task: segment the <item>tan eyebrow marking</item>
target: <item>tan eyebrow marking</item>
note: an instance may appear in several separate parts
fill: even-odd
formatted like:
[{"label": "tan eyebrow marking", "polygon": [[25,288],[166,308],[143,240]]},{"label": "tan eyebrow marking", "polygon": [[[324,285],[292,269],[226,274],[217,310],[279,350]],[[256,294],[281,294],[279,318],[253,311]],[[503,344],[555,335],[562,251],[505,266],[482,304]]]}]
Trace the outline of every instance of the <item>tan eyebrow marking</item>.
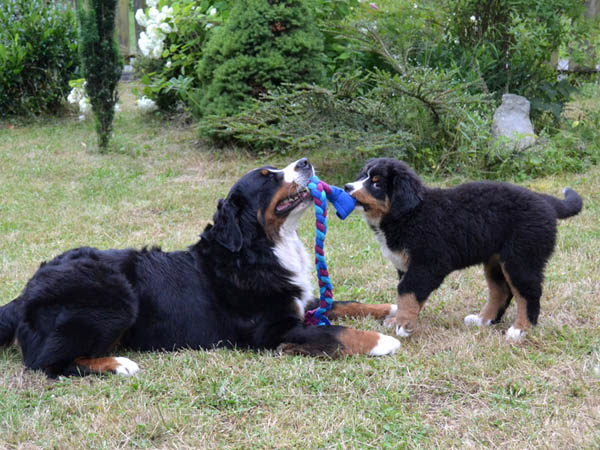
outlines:
[{"label": "tan eyebrow marking", "polygon": [[380,176],[376,175],[371,179],[372,182],[376,182],[380,181]]}]

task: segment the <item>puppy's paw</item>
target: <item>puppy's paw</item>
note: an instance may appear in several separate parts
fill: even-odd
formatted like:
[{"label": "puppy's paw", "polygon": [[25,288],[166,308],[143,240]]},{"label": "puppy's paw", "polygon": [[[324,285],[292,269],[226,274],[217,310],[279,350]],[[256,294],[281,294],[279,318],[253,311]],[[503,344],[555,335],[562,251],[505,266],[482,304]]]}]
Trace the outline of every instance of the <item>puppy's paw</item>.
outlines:
[{"label": "puppy's paw", "polygon": [[371,356],[377,356],[390,355],[395,353],[400,347],[400,341],[399,341],[393,337],[381,334],[379,334],[379,339],[375,347],[370,350],[368,354]]},{"label": "puppy's paw", "polygon": [[526,331],[512,326],[507,330],[506,335],[506,339],[511,342],[516,343],[517,343],[523,340],[526,334]]},{"label": "puppy's paw", "polygon": [[414,331],[414,329],[409,328],[406,326],[396,326],[395,332],[397,336],[403,337],[404,338],[409,337]]},{"label": "puppy's paw", "polygon": [[384,326],[394,329],[396,335],[404,338],[408,337],[413,333],[415,328],[413,324],[409,320],[403,319],[399,319],[396,317],[388,317],[384,322]]},{"label": "puppy's paw", "polygon": [[491,320],[488,320],[484,321],[482,317],[478,315],[474,314],[473,314],[466,316],[464,319],[464,324],[468,326],[475,326],[479,327],[483,326],[487,326],[491,325]]}]

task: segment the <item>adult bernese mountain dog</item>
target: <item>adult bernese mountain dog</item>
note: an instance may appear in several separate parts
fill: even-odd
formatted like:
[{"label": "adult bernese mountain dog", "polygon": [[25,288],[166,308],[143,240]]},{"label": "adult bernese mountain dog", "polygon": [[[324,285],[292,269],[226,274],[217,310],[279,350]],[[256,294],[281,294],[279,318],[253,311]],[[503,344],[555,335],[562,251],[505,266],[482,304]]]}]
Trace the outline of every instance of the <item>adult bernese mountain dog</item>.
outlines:
[{"label": "adult bernese mountain dog", "polygon": [[[124,348],[138,351],[232,347],[254,349],[279,349],[286,353],[329,356],[363,354],[376,356],[394,353],[400,346],[398,339],[372,331],[360,331],[340,326],[304,326],[304,310],[317,305],[312,286],[313,265],[296,232],[298,221],[313,201],[306,187],[315,170],[305,157],[280,170],[270,167],[259,168],[244,175],[231,189],[226,199],[220,199],[212,224],[207,225],[198,242],[184,251],[164,252],[157,248],[147,249],[101,250],[85,247],[70,250],[41,265],[17,299],[0,308],[0,346],[12,343],[15,336],[27,368],[44,370],[49,376],[110,372],[128,375],[140,370],[136,363],[126,358],[109,356],[115,349]],[[382,319],[395,313],[396,305],[372,305],[336,301],[328,317],[372,315]]]},{"label": "adult bernese mountain dog", "polygon": [[519,341],[531,325],[536,325],[539,313],[544,267],[554,249],[557,230],[557,220],[576,215],[582,209],[582,199],[573,189],[564,189],[564,200],[506,183],[494,182],[470,182],[448,189],[436,189],[425,186],[417,175],[404,163],[394,159],[380,158],[371,160],[362,168],[355,182],[345,185],[345,190],[354,197],[368,224],[373,230],[385,257],[390,260],[398,272],[400,280],[397,289],[397,314],[385,321],[389,327],[394,327],[397,335],[407,337],[414,331],[419,313],[430,293],[439,287],[447,275],[453,271],[477,264],[483,264],[489,291],[489,300],[478,315],[469,315],[464,319],[466,324],[481,326],[499,323],[513,296],[517,304],[516,320],[506,333],[507,340]]}]

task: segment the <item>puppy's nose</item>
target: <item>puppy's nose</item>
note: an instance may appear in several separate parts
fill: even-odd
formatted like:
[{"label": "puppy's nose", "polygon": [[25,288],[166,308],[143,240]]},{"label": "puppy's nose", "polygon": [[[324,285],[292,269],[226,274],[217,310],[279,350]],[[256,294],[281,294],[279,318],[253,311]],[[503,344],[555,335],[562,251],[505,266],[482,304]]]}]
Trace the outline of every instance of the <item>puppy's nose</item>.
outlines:
[{"label": "puppy's nose", "polygon": [[344,188],[345,192],[350,193],[354,190],[353,185],[350,183],[349,183],[344,186]]},{"label": "puppy's nose", "polygon": [[295,168],[295,170],[301,170],[306,169],[311,167],[310,163],[306,157],[297,161]]}]

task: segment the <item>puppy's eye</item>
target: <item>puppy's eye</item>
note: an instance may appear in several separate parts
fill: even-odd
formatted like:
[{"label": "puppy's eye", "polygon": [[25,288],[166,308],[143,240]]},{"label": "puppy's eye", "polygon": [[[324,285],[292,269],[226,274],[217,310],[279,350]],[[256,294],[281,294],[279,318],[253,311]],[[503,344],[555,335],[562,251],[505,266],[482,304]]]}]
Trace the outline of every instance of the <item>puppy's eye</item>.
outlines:
[{"label": "puppy's eye", "polygon": [[379,176],[374,176],[371,180],[371,186],[375,189],[379,189],[381,186],[381,181]]}]

